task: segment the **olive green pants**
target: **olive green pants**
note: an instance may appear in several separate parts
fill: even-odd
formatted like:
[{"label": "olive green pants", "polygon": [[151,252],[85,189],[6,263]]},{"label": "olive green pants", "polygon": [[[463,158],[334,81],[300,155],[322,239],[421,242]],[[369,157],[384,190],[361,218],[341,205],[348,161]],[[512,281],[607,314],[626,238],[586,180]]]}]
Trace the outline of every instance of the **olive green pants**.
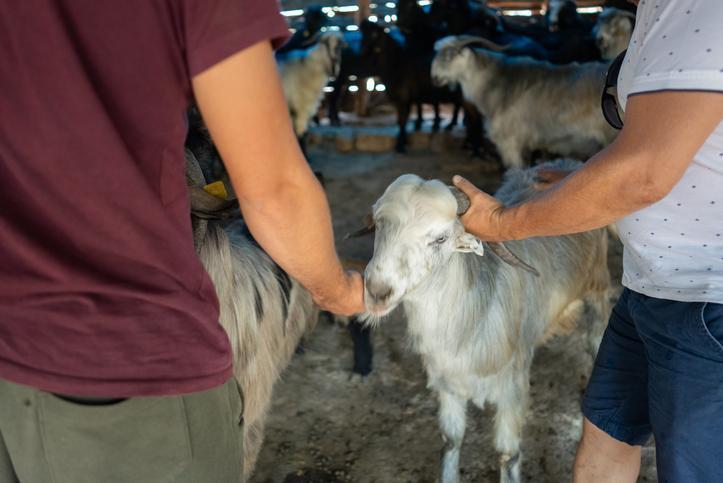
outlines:
[{"label": "olive green pants", "polygon": [[69,399],[32,388],[0,380],[0,483],[158,483],[162,482],[185,483],[221,483],[240,482],[242,473],[242,399],[236,381],[232,379],[223,386],[207,391],[180,396],[158,397],[141,397],[112,401]]}]

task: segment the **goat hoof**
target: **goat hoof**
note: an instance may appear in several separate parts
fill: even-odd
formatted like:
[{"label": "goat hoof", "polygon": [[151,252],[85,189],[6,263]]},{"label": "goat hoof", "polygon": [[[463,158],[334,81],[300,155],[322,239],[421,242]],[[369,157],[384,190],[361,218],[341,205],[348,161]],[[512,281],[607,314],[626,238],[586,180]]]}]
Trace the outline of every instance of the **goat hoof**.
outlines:
[{"label": "goat hoof", "polygon": [[372,371],[372,366],[370,361],[369,364],[355,364],[352,370],[352,374],[358,375],[364,377],[368,376]]}]

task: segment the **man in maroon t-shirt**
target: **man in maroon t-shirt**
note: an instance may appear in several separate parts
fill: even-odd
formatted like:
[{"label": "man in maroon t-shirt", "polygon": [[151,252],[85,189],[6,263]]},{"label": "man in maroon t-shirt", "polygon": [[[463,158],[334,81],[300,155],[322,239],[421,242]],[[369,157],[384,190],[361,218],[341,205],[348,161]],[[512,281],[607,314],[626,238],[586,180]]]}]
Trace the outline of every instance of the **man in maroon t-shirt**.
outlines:
[{"label": "man in maroon t-shirt", "polygon": [[66,482],[101,481],[237,481],[240,476],[240,395],[231,380],[231,357],[228,339],[218,323],[218,304],[210,281],[193,249],[184,171],[185,110],[194,96],[230,173],[246,222],[257,240],[282,268],[310,290],[320,307],[347,315],[363,310],[361,276],[343,271],[334,248],[329,211],[323,191],[299,151],[291,128],[271,49],[289,34],[274,0],[0,0],[0,117],[0,454],[0,481]]}]

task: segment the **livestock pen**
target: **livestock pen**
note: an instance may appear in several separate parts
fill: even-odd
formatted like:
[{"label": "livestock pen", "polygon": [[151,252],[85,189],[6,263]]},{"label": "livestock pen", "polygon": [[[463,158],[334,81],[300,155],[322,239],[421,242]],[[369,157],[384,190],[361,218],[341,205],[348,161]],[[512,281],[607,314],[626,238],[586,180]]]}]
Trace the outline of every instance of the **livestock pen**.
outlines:
[{"label": "livestock pen", "polygon": [[[595,38],[598,29],[613,30],[596,23],[604,2],[578,1],[575,18],[563,13],[554,34],[548,33],[550,10],[558,7],[540,2],[490,2],[481,10],[480,4],[463,2],[472,22],[460,22],[452,10],[440,11],[454,1],[340,2],[319,5],[328,18],[305,26],[304,9],[319,2],[282,1],[282,8],[297,42],[330,31],[342,32],[344,40],[339,76],[330,75],[322,105],[301,134],[312,169],[322,174],[334,221],[335,236],[342,259],[366,261],[372,257],[373,237],[348,238],[358,227],[374,202],[394,179],[407,172],[449,183],[452,174],[462,174],[490,193],[499,188],[504,170],[496,145],[484,132],[485,119],[473,103],[428,89],[418,81],[426,75],[431,86],[431,65],[437,40],[450,33],[473,35],[515,51],[507,54],[532,57],[559,64],[597,60],[603,73],[611,54]],[[438,399],[428,387],[422,360],[411,350],[404,312],[400,307],[374,325],[371,335],[373,358],[363,376],[358,372],[358,334],[350,339],[345,321],[323,315],[314,332],[303,340],[302,346],[275,388],[262,448],[251,481],[261,483],[284,482],[433,482],[440,478],[439,453],[445,443],[437,424]],[[530,408],[522,435],[521,481],[568,481],[581,428],[580,399],[592,366],[587,331],[579,329],[566,337],[555,337],[537,350],[530,374]],[[499,459],[495,451],[492,408],[469,408],[464,445],[459,456],[460,479],[464,482],[499,481]],[[611,237],[607,264],[613,283],[612,298],[620,291],[621,245]],[[645,447],[640,481],[655,481],[655,450]],[[604,17],[614,17],[623,27],[613,32],[618,42],[632,31],[630,14],[607,10]],[[598,57],[589,60],[587,51],[569,49],[581,29]],[[526,164],[566,153],[539,150],[526,153]],[[575,316],[578,327],[591,324],[597,315],[589,307]],[[375,44],[373,35],[385,36],[387,44]],[[600,78],[589,89],[599,90]],[[427,20],[433,14],[444,20]],[[544,106],[555,109],[554,101]]]},{"label": "livestock pen", "polygon": [[[362,269],[372,254],[372,237],[348,238],[389,183],[405,172],[448,182],[453,174],[462,174],[487,191],[494,192],[501,182],[505,164],[500,161],[499,140],[485,133],[486,116],[501,117],[510,104],[497,74],[488,81],[498,86],[495,114],[480,108],[480,97],[470,98],[435,81],[432,60],[441,47],[435,42],[451,32],[475,48],[501,50],[503,56],[531,57],[544,64],[561,66],[540,69],[538,85],[519,79],[515,97],[545,98],[534,90],[566,90],[568,81],[556,81],[544,72],[576,72],[565,63],[594,61],[589,70],[602,78],[611,55],[597,38],[601,29],[620,42],[632,29],[631,15],[608,8],[602,16],[603,2],[579,2],[571,15],[563,6],[538,2],[491,2],[486,6],[469,2],[401,0],[397,3],[341,2],[311,6],[311,2],[284,1],[281,6],[294,36],[278,59],[296,130],[312,168],[322,176],[334,219],[334,229],[340,255]],[[436,425],[437,395],[428,389],[423,364],[411,349],[404,311],[400,307],[376,323],[371,333],[356,320],[348,321],[323,314],[313,333],[306,335],[274,390],[263,437],[264,441],[250,482],[433,482],[442,477],[438,455],[445,437]],[[563,481],[569,479],[574,452],[581,430],[580,398],[592,366],[588,330],[578,330],[566,337],[555,337],[537,350],[530,374],[530,407],[519,448],[525,458],[514,457],[501,481]],[[500,477],[495,451],[492,408],[470,408],[464,446],[456,448],[461,481],[497,481]],[[619,290],[621,246],[612,238],[605,273],[612,273],[612,298]],[[571,152],[557,151],[553,148],[516,152],[514,167]],[[526,129],[543,144],[555,135],[555,123],[542,121],[510,131],[510,135]],[[589,326],[601,318],[599,313],[576,306],[567,325]],[[655,480],[654,449],[646,446],[640,480]],[[513,125],[544,109],[556,111],[555,102],[523,107]],[[340,55],[322,47],[320,41],[335,31],[342,40]],[[582,157],[611,141],[607,130],[602,144],[585,148],[584,141],[574,153]],[[622,34],[604,25],[598,18],[623,18]],[[312,86],[306,72],[323,72],[329,85],[320,89],[318,73]],[[293,77],[284,73],[289,58],[299,66]],[[583,91],[598,92],[603,79],[596,79]],[[453,469],[443,481],[457,481]],[[299,106],[298,98],[309,98],[311,103]],[[314,18],[304,23],[305,8]],[[567,80],[578,74],[554,74]]]},{"label": "livestock pen", "polygon": [[[75,347],[10,312],[31,312],[22,296],[12,301],[12,283],[4,283],[0,360],[14,351],[32,361],[71,361],[91,376],[107,365],[109,376],[72,392],[0,375],[0,388],[21,387],[0,403],[0,481],[7,473],[19,481],[46,468],[71,482],[66,466],[90,481],[216,481],[250,483],[557,483],[605,472],[643,482],[668,481],[674,465],[710,474],[715,434],[704,417],[723,392],[723,304],[723,256],[719,181],[723,156],[723,106],[710,98],[723,88],[721,34],[706,15],[714,0],[689,0],[687,36],[706,41],[673,43],[680,32],[655,30],[681,6],[623,0],[257,0],[164,2],[102,5],[126,12],[153,41],[128,34],[130,47],[112,59],[116,30],[125,18],[101,17],[99,4],[52,1],[59,8],[43,10],[63,29],[24,29],[7,22],[9,35],[57,38],[79,80],[65,88],[44,74],[47,54],[7,56],[21,75],[4,74],[5,84],[22,92],[4,129],[0,165],[7,173],[6,206],[23,208],[0,218],[6,233],[5,280],[40,279],[63,297],[74,297],[72,285],[34,262],[60,260],[89,280],[77,309],[45,311],[47,320],[62,312]],[[162,414],[158,400],[172,403],[177,426],[135,410],[125,421],[108,416],[140,401]],[[105,273],[119,303],[106,324],[101,295],[93,296]],[[74,123],[74,87],[90,96],[91,123]],[[56,425],[42,400],[70,409],[78,420]],[[130,349],[148,342],[141,352],[113,356],[125,327]],[[69,180],[81,191],[88,199],[63,198],[62,183]],[[670,303],[687,305],[683,318],[650,307]],[[161,75],[140,75],[137,65],[171,72],[176,90]],[[73,10],[95,13],[99,25],[72,18]],[[44,16],[17,3],[28,25]],[[32,191],[31,174],[42,175],[46,163],[50,177]],[[112,385],[145,374],[143,387]],[[27,452],[26,428],[34,425],[39,436]],[[35,97],[37,80],[57,95]],[[132,316],[150,307],[170,317]],[[213,404],[204,409],[189,402],[204,394]],[[17,326],[27,333],[18,345],[9,329]],[[712,90],[689,87],[705,76]],[[149,62],[172,51],[173,63]],[[47,441],[43,424],[55,429],[55,441]],[[152,363],[169,368],[153,379]],[[180,376],[206,370],[214,378]],[[96,340],[107,327],[107,348]],[[91,168],[72,170],[76,158]],[[114,180],[117,164],[129,172]],[[681,338],[705,338],[700,347]],[[37,104],[38,136],[31,118]],[[154,477],[129,477],[149,469]],[[93,36],[75,35],[92,25]],[[148,263],[134,263],[145,249]],[[715,328],[705,317],[715,311]]]}]

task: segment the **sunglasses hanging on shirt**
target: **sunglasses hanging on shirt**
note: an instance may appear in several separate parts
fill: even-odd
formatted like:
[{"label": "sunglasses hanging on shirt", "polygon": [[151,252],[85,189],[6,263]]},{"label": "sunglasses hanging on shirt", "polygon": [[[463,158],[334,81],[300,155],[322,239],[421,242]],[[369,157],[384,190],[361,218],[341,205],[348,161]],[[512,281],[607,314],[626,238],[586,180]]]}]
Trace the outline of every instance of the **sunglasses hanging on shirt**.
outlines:
[{"label": "sunglasses hanging on shirt", "polygon": [[606,75],[605,86],[602,93],[601,102],[602,111],[605,118],[609,125],[618,130],[622,129],[623,122],[618,110],[617,101],[615,96],[609,92],[609,88],[617,88],[618,77],[620,72],[621,66],[626,54],[626,49],[613,60],[609,67]]}]

